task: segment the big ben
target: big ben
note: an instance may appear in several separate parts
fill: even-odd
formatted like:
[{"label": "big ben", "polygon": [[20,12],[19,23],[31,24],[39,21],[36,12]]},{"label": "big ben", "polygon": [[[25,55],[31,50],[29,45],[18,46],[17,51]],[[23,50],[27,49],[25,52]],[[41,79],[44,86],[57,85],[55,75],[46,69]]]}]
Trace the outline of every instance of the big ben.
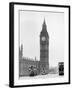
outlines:
[{"label": "big ben", "polygon": [[49,36],[47,31],[47,27],[45,22],[45,18],[42,26],[42,29],[40,35],[40,74],[44,74],[42,75],[48,74],[49,70]]}]

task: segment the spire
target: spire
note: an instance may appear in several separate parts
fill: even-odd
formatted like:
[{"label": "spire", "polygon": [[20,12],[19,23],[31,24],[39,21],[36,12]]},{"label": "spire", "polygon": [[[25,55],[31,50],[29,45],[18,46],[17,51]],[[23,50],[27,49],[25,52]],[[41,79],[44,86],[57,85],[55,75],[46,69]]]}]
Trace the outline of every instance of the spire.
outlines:
[{"label": "spire", "polygon": [[42,25],[42,29],[40,35],[40,36],[44,35],[49,37],[47,30],[46,22],[45,21],[45,17]]},{"label": "spire", "polygon": [[36,60],[36,55],[35,57],[35,62]]},{"label": "spire", "polygon": [[43,23],[42,27],[42,31],[47,31],[46,26],[45,17]]},{"label": "spire", "polygon": [[23,55],[23,44],[21,44],[20,51],[20,56],[22,59]]},{"label": "spire", "polygon": [[44,17],[43,27],[44,26],[46,26],[45,19]]}]

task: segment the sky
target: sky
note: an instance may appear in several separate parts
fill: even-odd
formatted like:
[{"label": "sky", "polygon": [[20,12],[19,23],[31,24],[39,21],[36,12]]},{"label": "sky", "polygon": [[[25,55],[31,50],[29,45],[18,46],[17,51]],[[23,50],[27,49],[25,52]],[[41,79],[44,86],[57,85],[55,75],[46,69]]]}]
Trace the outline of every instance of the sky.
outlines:
[{"label": "sky", "polygon": [[52,12],[45,12],[29,11],[19,11],[19,17],[20,21],[19,26],[20,28],[19,29],[20,47],[22,43],[23,45],[23,56],[26,57],[30,58],[35,59],[35,56],[37,60],[40,60],[40,32],[41,32],[44,19],[45,18],[46,25],[47,27],[47,31],[49,35],[49,62],[51,66],[59,64],[57,63],[63,61],[64,61],[64,36],[65,38],[64,31],[65,31],[64,28],[64,13],[60,12],[62,13]]}]

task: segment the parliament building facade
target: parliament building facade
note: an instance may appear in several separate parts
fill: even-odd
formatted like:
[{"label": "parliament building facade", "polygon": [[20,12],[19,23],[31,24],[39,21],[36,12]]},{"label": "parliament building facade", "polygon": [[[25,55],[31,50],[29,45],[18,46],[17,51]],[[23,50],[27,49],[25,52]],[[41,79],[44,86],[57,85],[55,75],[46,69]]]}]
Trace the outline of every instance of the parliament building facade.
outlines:
[{"label": "parliament building facade", "polygon": [[20,78],[22,76],[29,76],[33,70],[34,72],[34,74],[37,75],[45,75],[49,73],[49,36],[47,31],[47,27],[45,21],[45,19],[42,26],[42,29],[40,33],[40,60],[36,60],[36,57],[34,60],[27,58],[23,56],[23,45],[21,45],[21,47],[19,49],[19,74]]}]

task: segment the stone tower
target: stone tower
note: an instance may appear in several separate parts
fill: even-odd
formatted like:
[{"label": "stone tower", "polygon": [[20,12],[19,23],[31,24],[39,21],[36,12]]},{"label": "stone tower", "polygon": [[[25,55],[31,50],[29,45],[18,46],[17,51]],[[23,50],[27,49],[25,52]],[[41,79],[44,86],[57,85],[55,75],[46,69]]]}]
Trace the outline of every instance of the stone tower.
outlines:
[{"label": "stone tower", "polygon": [[40,70],[40,74],[44,74],[42,75],[48,74],[49,70],[49,36],[47,30],[46,23],[45,22],[45,18],[42,26],[42,30],[40,34],[40,62],[39,66]]}]

